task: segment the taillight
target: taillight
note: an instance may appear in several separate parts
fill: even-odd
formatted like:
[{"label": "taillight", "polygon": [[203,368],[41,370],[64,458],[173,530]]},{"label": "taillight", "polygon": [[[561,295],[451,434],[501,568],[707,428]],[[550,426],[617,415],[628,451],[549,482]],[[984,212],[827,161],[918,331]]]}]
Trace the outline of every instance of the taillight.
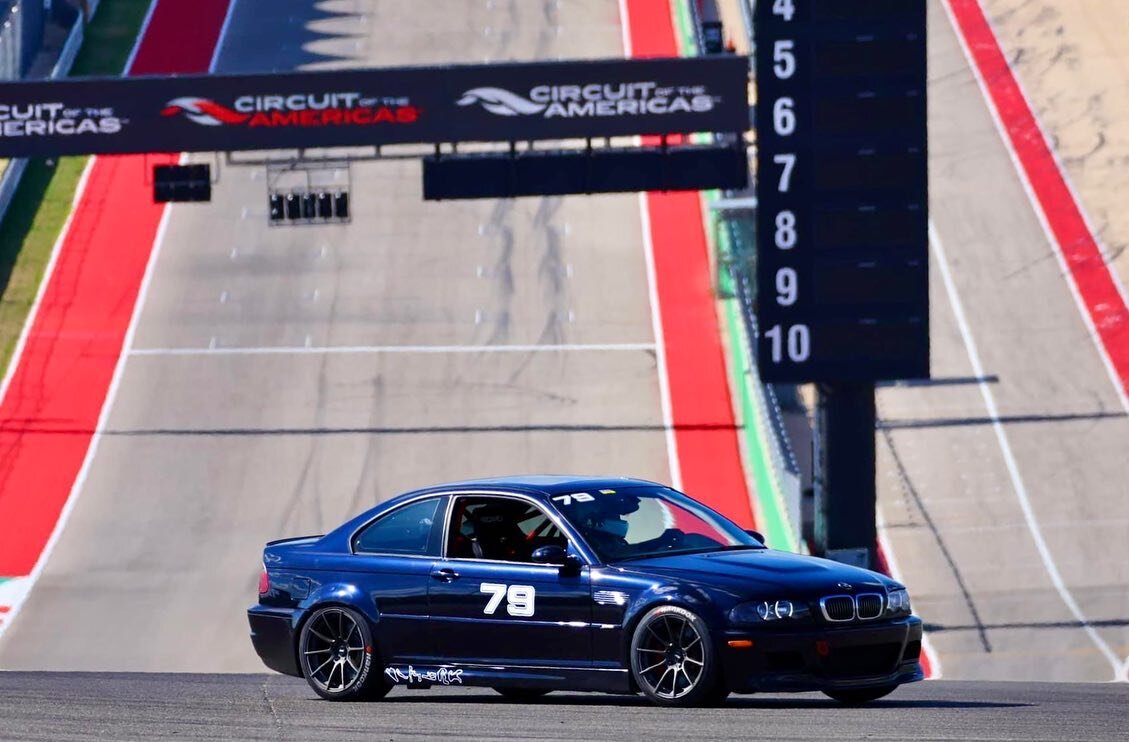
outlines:
[{"label": "taillight", "polygon": [[260,574],[258,591],[259,595],[265,595],[270,592],[270,582],[268,573],[265,566]]}]

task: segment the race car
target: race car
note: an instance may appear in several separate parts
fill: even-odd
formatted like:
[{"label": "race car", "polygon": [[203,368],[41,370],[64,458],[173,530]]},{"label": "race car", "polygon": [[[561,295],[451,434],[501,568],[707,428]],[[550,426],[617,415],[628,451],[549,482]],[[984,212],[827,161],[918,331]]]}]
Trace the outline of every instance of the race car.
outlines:
[{"label": "race car", "polygon": [[818,691],[847,704],[866,703],[891,693],[898,685],[924,678],[919,662],[922,628],[903,585],[880,574],[831,561],[769,549],[762,538],[688,496],[663,485],[635,479],[530,476],[457,482],[413,491],[378,505],[325,535],[272,541],[265,547],[258,602],[248,610],[253,646],[269,669],[305,678],[316,694],[331,701],[382,698],[393,686],[487,686],[512,699],[526,701],[556,690],[641,693],[660,706],[716,705],[731,693]]}]

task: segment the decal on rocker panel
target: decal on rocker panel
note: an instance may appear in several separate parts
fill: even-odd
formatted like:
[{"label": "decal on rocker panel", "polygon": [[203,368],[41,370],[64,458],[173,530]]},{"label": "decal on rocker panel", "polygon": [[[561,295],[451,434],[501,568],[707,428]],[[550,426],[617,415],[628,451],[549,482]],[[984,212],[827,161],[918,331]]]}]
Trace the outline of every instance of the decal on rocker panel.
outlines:
[{"label": "decal on rocker panel", "polygon": [[0,137],[11,138],[60,135],[67,136],[82,134],[115,134],[121,131],[125,121],[117,116],[112,107],[68,107],[64,102],[44,102],[42,103],[14,104],[0,103]]},{"label": "decal on rocker panel", "polygon": [[417,671],[410,665],[403,669],[390,666],[385,669],[386,676],[394,683],[438,683],[443,685],[462,684],[462,669],[439,668],[438,670]]},{"label": "decal on rocker panel", "polygon": [[622,117],[636,115],[660,115],[682,113],[704,113],[712,111],[720,101],[720,97],[711,95],[706,85],[672,86],[663,88],[653,80],[629,83],[573,85],[542,85],[533,87],[526,97],[498,87],[480,87],[467,90],[457,102],[459,106],[480,105],[490,113],[501,116],[540,116],[544,118]]},{"label": "decal on rocker panel", "polygon": [[198,124],[206,126],[295,127],[360,126],[376,124],[413,124],[419,119],[420,109],[404,97],[370,97],[358,92],[337,92],[335,93],[280,95],[251,95],[239,97],[229,106],[205,98],[193,97],[179,97],[169,101],[161,113],[166,117],[181,115]]}]

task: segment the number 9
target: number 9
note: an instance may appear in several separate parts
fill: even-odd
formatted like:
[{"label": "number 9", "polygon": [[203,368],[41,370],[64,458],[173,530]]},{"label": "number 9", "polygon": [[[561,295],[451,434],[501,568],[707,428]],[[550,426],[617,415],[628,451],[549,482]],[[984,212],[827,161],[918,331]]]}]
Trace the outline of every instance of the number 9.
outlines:
[{"label": "number 9", "polygon": [[511,616],[522,617],[530,617],[534,615],[535,609],[535,591],[532,586],[522,585],[512,585],[508,588],[507,595],[507,611]]},{"label": "number 9", "polygon": [[796,301],[798,297],[798,280],[796,272],[793,268],[787,267],[778,269],[775,279],[775,283],[777,292],[777,303],[783,306],[792,306]]}]

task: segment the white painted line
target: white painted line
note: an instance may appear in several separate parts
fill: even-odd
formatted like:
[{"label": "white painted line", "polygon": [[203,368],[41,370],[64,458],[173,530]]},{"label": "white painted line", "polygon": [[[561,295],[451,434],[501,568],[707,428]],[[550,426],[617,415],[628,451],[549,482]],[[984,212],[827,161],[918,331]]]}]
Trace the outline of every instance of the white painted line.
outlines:
[{"label": "white painted line", "polygon": [[13,623],[45,567],[65,527],[81,493],[101,440],[101,435],[112,409],[128,357],[128,350],[131,346],[143,305],[149,289],[157,260],[163,243],[172,206],[168,203],[164,209],[150,257],[146,267],[123,343],[99,417],[81,466],[50,536],[31,573],[21,584],[20,599],[11,606],[7,622],[0,626],[0,634]]},{"label": "white painted line", "polygon": [[215,336],[211,336],[209,343],[209,346],[208,346],[210,350],[214,350],[216,348],[217,344],[217,340]]},{"label": "white painted line", "polygon": [[479,278],[483,278],[485,274],[484,266],[478,265],[476,269],[476,276]]},{"label": "white painted line", "polygon": [[475,309],[475,317],[474,319],[475,325],[480,325],[483,319],[483,313],[481,309]]},{"label": "white painted line", "polygon": [[[156,234],[110,383],[81,466],[49,538],[29,576],[19,581],[18,600],[12,603],[5,622],[0,623],[0,635],[12,624],[43,571],[65,527],[81,493],[100,444],[102,431],[112,410],[134,339],[139,319],[142,312],[165,236],[173,204],[165,204]],[[72,207],[56,245],[36,299],[37,305],[53,269],[58,249],[71,224],[73,206],[82,195],[95,157],[90,157],[80,180]],[[142,41],[145,37],[158,0],[152,1],[126,64],[123,76],[131,70]],[[216,42],[217,48],[223,45],[226,24]],[[188,158],[181,152],[179,162],[183,164]],[[23,349],[17,346],[17,353]],[[18,357],[14,353],[13,362]]]},{"label": "white painted line", "polygon": [[143,39],[146,37],[148,28],[150,24],[159,0],[152,0],[148,8],[137,37],[123,68],[122,76],[128,76],[133,67]]},{"label": "white painted line", "polygon": [[52,277],[61,248],[69,233],[72,224],[75,208],[84,195],[90,173],[97,158],[91,156],[87,161],[77,186],[67,217],[53,246],[49,260],[39,284],[36,295],[16,344],[6,372],[0,384],[0,401],[4,397],[15,371],[18,367],[29,335],[37,316],[42,299]]},{"label": "white painted line", "polygon": [[[1095,347],[1124,410],[1129,414],[1129,397],[1094,325],[1088,309],[1080,294],[1071,270],[1067,264],[1060,245],[1049,223],[1034,189],[996,108],[988,86],[981,73],[962,33],[947,0],[942,5],[968,65],[974,76],[992,120],[1008,154],[1031,207],[1050,246],[1092,342]],[[1103,256],[1107,254],[1093,229],[1057,155],[1052,148],[1048,145],[1058,167],[1093,238]],[[1110,262],[1106,260],[1106,266],[1123,297],[1128,296]],[[1050,142],[1031,106],[1028,98],[1027,103],[1045,141]],[[1017,76],[1015,82],[1022,92],[1021,84]]]},{"label": "white painted line", "polygon": [[[905,584],[892,547],[887,536],[887,526],[880,506],[876,512],[878,538],[892,578]],[[943,675],[942,664],[940,658],[932,644],[928,632],[923,632],[922,643],[922,651],[926,655],[930,668],[930,674],[929,679],[934,680],[941,679]]]},{"label": "white painted line", "polygon": [[221,304],[227,303],[229,296],[229,292],[225,290],[221,294],[219,300]]},{"label": "white painted line", "polygon": [[307,334],[305,338],[304,348],[309,349],[313,347],[312,342],[312,337]]},{"label": "white painted line", "polygon": [[609,343],[605,344],[542,344],[520,345],[433,345],[345,346],[314,346],[310,344],[301,346],[185,348],[132,348],[127,352],[132,356],[245,356],[268,355],[369,354],[482,354],[515,353],[586,352],[639,352],[656,351],[655,343]]},{"label": "white painted line", "polygon": [[981,380],[986,377],[984,369],[938,233],[932,221],[929,226],[929,240],[974,373],[979,380],[978,385],[1025,521],[1048,576],[1062,601],[1097,648],[1110,664],[1114,672],[1114,680],[1123,680],[1122,660],[1114,653],[1109,645],[1089,623],[1064,581],[1046,542],[1034,511],[1006,432],[1001,422],[994,395],[988,384]]},{"label": "white painted line", "polygon": [[208,73],[215,73],[220,55],[223,48],[223,42],[228,32],[238,0],[230,0],[226,14],[218,36],[209,66]]},{"label": "white painted line", "polygon": [[238,249],[237,247],[233,247],[230,252],[230,259],[235,260],[238,254]]},{"label": "white painted line", "polygon": [[[639,202],[650,308],[660,394],[660,403],[666,444],[671,486],[677,490],[682,490],[682,476],[674,427],[665,349],[665,340],[662,326],[660,300],[658,295],[649,206],[646,192],[639,192],[638,197]],[[631,58],[630,18],[626,0],[618,0],[622,41],[625,58]]]}]

